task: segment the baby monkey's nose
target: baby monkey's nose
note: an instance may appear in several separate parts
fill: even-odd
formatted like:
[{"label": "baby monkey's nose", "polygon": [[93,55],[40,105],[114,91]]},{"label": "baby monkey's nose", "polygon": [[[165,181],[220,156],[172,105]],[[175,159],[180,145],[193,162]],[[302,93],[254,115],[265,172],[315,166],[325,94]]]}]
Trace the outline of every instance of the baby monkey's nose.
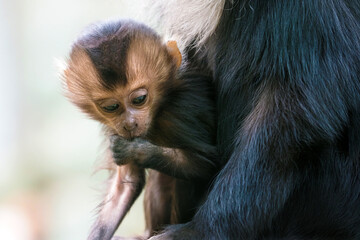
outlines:
[{"label": "baby monkey's nose", "polygon": [[137,124],[135,120],[133,119],[129,119],[125,121],[124,124],[124,129],[128,131],[132,131],[137,128],[138,125]]}]

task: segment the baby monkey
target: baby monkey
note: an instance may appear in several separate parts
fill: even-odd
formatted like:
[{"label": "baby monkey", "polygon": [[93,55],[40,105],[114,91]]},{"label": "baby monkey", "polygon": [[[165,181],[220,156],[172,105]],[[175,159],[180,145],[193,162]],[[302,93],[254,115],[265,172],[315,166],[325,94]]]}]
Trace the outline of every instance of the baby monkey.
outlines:
[{"label": "baby monkey", "polygon": [[182,58],[175,42],[164,43],[160,36],[147,26],[128,20],[108,22],[91,27],[73,43],[67,68],[63,73],[69,99],[92,118],[104,124],[105,133],[110,141],[108,162],[113,171],[108,192],[99,212],[98,218],[92,227],[88,240],[106,240],[110,239],[135,200],[143,189],[145,182],[145,168],[150,168],[145,191],[145,207],[146,229],[144,238],[150,237],[167,224],[182,223],[191,219],[207,191],[209,183],[217,168],[215,140],[216,125],[211,78],[181,66]]}]

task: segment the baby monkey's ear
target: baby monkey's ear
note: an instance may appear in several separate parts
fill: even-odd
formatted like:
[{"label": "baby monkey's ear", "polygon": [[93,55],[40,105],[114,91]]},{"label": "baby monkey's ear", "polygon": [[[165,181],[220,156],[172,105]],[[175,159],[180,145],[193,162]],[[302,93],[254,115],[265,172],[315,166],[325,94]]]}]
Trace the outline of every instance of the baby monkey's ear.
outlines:
[{"label": "baby monkey's ear", "polygon": [[177,45],[176,41],[168,41],[167,44],[167,48],[170,55],[174,58],[177,68],[179,68],[181,64],[182,60],[182,56],[177,46]]}]

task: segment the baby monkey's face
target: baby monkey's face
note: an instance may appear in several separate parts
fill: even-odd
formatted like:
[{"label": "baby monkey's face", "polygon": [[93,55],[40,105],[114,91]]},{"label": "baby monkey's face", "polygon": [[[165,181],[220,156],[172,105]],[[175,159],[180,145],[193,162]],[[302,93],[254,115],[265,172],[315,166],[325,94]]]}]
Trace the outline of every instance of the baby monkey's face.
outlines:
[{"label": "baby monkey's face", "polygon": [[103,123],[109,127],[117,134],[127,139],[131,139],[137,137],[144,137],[146,134],[150,126],[154,109],[153,108],[154,98],[151,93],[151,89],[145,87],[140,87],[133,89],[129,87],[119,88],[111,92],[104,93],[105,98],[95,100],[94,102],[98,110],[103,116]]},{"label": "baby monkey's face", "polygon": [[127,63],[126,73],[127,79],[127,84],[119,84],[112,90],[104,90],[94,102],[98,110],[103,117],[101,121],[110,128],[117,134],[127,139],[132,139],[138,137],[145,137],[154,119],[158,109],[164,102],[164,92],[168,91],[167,88],[171,88],[175,73],[174,69],[176,69],[181,62],[181,56],[175,42],[172,42],[166,46],[158,44],[156,47],[161,54],[154,52],[155,47],[152,49],[146,49],[148,45],[144,40],[138,44],[133,43],[132,47],[129,50],[126,63]]},{"label": "baby monkey's face", "polygon": [[146,137],[158,110],[162,104],[166,104],[167,93],[173,89],[176,72],[180,65],[182,58],[175,41],[171,41],[165,44],[157,34],[144,26],[133,24],[129,22],[120,23],[114,26],[104,25],[102,29],[96,28],[91,32],[78,39],[73,45],[67,67],[63,75],[65,81],[68,98],[84,112],[94,119],[106,125],[112,134],[117,134],[127,139],[132,139],[138,137]]}]

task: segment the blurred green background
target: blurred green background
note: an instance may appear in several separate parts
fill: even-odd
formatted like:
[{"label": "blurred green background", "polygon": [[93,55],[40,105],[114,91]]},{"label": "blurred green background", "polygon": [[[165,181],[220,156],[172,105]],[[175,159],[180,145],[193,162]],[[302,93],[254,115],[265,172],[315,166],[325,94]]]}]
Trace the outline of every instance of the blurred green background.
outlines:
[{"label": "blurred green background", "polygon": [[[83,28],[89,24],[101,20],[129,17],[141,20],[142,16],[139,14],[140,0],[123,1],[119,0],[0,0],[0,173],[0,239],[13,240],[75,240],[86,239],[89,228],[94,219],[96,206],[101,200],[101,189],[107,176],[106,171],[92,175],[96,161],[101,155],[101,147],[102,138],[99,124],[89,119],[81,113],[63,97],[61,84],[55,59],[66,59],[72,42]],[[142,199],[139,199],[117,232],[121,235],[130,236],[144,231],[144,220],[142,206]]]}]

